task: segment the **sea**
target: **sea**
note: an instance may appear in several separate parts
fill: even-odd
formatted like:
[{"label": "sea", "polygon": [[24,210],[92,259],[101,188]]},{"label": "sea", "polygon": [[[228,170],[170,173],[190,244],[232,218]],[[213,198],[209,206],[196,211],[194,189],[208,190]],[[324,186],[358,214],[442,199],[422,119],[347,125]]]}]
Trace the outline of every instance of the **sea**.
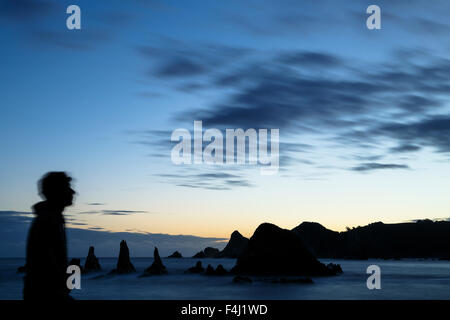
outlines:
[{"label": "sea", "polygon": [[[177,299],[222,299],[226,300],[255,299],[285,300],[328,299],[348,300],[357,299],[421,299],[450,299],[450,261],[408,259],[400,260],[340,260],[322,259],[323,263],[336,263],[341,265],[344,273],[333,277],[313,277],[313,284],[291,283],[277,283],[265,278],[253,278],[253,283],[233,283],[233,276],[207,276],[199,274],[185,274],[184,271],[195,264],[199,259],[187,258],[175,259],[163,258],[163,262],[168,271],[167,275],[140,277],[144,269],[152,264],[154,258],[131,258],[137,272],[125,275],[106,275],[116,266],[117,258],[99,258],[103,271],[82,275],[80,289],[74,289],[71,294],[75,299],[86,300],[117,300],[132,299],[137,300]],[[0,258],[0,300],[14,300],[22,298],[23,274],[15,273],[18,267],[24,265],[25,259]],[[371,274],[366,273],[370,265],[377,265],[380,269],[380,289],[368,289],[367,281]],[[221,264],[228,270],[235,265],[236,259],[201,259],[204,268],[210,263],[213,267]]]}]

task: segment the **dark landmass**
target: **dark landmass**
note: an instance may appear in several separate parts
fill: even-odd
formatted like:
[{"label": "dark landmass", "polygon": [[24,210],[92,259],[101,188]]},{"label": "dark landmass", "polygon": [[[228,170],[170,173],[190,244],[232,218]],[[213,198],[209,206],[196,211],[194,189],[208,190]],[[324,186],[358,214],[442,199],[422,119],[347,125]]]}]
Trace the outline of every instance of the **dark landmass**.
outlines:
[{"label": "dark landmass", "polygon": [[216,258],[218,257],[220,252],[219,249],[210,247],[208,247],[204,249],[204,250],[197,253],[192,257],[195,258]]},{"label": "dark landmass", "polygon": [[236,258],[243,253],[243,252],[247,246],[249,239],[248,239],[244,237],[236,230],[231,234],[230,239],[228,243],[224,249],[219,253],[217,257],[220,258]]},{"label": "dark landmass", "polygon": [[95,250],[93,246],[90,246],[89,248],[88,255],[85,262],[84,268],[84,272],[86,273],[100,271],[101,269],[98,258],[95,255],[94,250]]},{"label": "dark landmass", "polygon": [[169,256],[166,258],[182,258],[182,256],[180,252],[176,251],[174,252]]},{"label": "dark landmass", "polygon": [[381,222],[373,223],[366,226],[349,229],[344,232],[338,232],[327,229],[318,223],[310,222],[305,222],[293,229],[301,238],[308,249],[318,258],[351,259],[366,259],[370,258],[389,259],[414,258],[435,258],[443,260],[450,258],[450,221],[441,221],[421,220],[416,222],[392,224],[385,224]]},{"label": "dark landmass", "polygon": [[332,264],[327,266],[317,260],[313,254],[308,250],[297,232],[280,228],[275,225],[267,223],[263,223],[258,227],[249,241],[247,246],[241,255],[237,259],[237,264],[233,267],[232,272],[239,275],[271,275],[310,276],[330,276],[338,274],[341,270],[340,266]]},{"label": "dark landmass", "polygon": [[125,240],[122,240],[120,244],[120,249],[119,256],[116,269],[113,270],[109,273],[113,273],[124,274],[134,272],[136,271],[133,265],[130,260],[129,250],[127,244]]}]

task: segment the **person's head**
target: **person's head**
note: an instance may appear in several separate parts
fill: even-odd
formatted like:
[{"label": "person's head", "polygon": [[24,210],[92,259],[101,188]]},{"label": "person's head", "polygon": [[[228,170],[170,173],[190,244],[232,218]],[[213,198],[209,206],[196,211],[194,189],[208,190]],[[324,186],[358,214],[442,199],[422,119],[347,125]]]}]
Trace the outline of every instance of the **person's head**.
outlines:
[{"label": "person's head", "polygon": [[46,200],[59,206],[64,207],[72,205],[75,192],[71,187],[70,181],[71,183],[72,178],[68,176],[65,172],[49,172],[43,176],[39,182],[39,192],[42,198]]}]

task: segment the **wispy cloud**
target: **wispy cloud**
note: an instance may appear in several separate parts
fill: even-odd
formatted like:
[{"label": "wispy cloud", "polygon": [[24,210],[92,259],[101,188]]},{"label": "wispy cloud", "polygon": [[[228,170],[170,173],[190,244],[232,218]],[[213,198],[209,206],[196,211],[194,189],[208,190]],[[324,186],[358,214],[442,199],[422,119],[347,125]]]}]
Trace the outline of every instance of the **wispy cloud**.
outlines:
[{"label": "wispy cloud", "polygon": [[409,169],[409,166],[401,164],[394,164],[374,163],[364,163],[354,167],[350,168],[350,170],[355,171],[363,172],[375,170],[396,169]]}]

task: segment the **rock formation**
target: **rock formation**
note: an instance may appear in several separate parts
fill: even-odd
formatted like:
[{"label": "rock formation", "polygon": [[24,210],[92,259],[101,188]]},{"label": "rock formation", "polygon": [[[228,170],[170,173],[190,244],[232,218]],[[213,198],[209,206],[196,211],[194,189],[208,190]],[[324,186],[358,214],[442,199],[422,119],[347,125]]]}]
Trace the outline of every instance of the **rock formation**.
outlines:
[{"label": "rock formation", "polygon": [[196,265],[193,267],[192,267],[185,271],[185,273],[200,273],[204,272],[205,269],[202,266],[202,265],[201,261],[197,261]]},{"label": "rock formation", "polygon": [[155,247],[154,252],[154,261],[151,266],[146,269],[145,268],[144,275],[158,275],[167,274],[167,272],[166,268],[163,264],[158,251],[157,247]]},{"label": "rock formation", "polygon": [[208,265],[205,271],[205,275],[215,275],[215,271],[213,267],[209,264]]},{"label": "rock formation", "polygon": [[232,233],[229,241],[225,248],[219,253],[218,257],[221,258],[237,258],[243,252],[247,245],[249,240],[241,235],[237,230]]},{"label": "rock formation", "polygon": [[319,258],[354,259],[366,259],[370,258],[383,259],[420,258],[444,258],[450,256],[450,221],[419,220],[415,222],[388,224],[377,222],[362,227],[350,228],[343,232],[337,232],[329,230],[317,223],[304,222],[292,230],[298,233],[308,248]]},{"label": "rock formation", "polygon": [[204,250],[197,253],[192,257],[194,258],[217,258],[219,255],[219,249],[210,247],[208,247],[204,249]]},{"label": "rock formation", "polygon": [[209,275],[218,276],[227,275],[230,273],[220,264],[216,267],[215,271],[214,268],[210,265],[208,265],[205,272],[205,275]]},{"label": "rock formation", "polygon": [[319,262],[309,250],[304,245],[299,235],[293,231],[282,229],[272,224],[266,223],[262,223],[255,231],[243,253],[238,257],[237,262],[231,272],[241,275],[270,275],[313,276],[325,276],[336,275],[336,271]]},{"label": "rock formation", "polygon": [[110,273],[115,273],[124,274],[134,272],[136,271],[133,265],[130,260],[129,251],[127,244],[125,240],[122,240],[120,244],[120,249],[119,256],[116,269],[115,269]]},{"label": "rock formation", "polygon": [[206,256],[204,252],[205,251],[199,251],[199,252],[195,254],[192,258],[200,258],[198,259],[206,258]]},{"label": "rock formation", "polygon": [[84,272],[88,273],[89,272],[101,271],[101,267],[97,258],[94,253],[94,247],[90,245],[87,257],[85,263],[84,268]]},{"label": "rock formation", "polygon": [[174,252],[169,256],[167,257],[170,258],[182,258],[182,256],[180,252],[176,251]]}]

